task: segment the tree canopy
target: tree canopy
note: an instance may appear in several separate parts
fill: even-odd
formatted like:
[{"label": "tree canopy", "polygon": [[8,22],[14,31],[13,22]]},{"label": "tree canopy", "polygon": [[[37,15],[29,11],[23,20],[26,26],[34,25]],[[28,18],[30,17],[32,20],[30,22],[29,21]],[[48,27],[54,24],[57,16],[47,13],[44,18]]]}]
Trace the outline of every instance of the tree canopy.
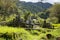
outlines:
[{"label": "tree canopy", "polygon": [[53,8],[50,8],[51,15],[57,17],[59,21],[58,21],[60,24],[60,4],[56,4],[51,7]]},{"label": "tree canopy", "polygon": [[16,4],[18,0],[0,0],[0,16],[4,16],[4,18],[5,20],[5,17],[11,15],[12,13],[16,13],[17,9],[18,9],[16,5]]}]

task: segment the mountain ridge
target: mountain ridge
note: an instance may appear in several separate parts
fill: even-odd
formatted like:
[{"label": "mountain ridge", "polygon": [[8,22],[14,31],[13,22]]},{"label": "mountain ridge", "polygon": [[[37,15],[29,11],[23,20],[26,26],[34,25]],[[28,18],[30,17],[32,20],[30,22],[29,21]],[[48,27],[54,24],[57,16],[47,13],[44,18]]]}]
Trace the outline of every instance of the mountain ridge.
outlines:
[{"label": "mountain ridge", "polygon": [[[39,2],[35,3],[22,1],[19,1],[18,4],[18,8],[23,9],[21,10],[30,11],[32,13],[36,13],[41,12],[51,7],[53,5],[49,3],[47,3]],[[22,8],[20,8],[20,7],[21,7]]]}]

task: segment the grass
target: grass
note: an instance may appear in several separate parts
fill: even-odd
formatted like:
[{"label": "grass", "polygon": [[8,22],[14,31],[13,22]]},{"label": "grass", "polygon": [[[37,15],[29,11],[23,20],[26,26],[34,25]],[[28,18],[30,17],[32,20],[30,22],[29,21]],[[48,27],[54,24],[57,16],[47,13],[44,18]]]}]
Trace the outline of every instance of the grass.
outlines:
[{"label": "grass", "polygon": [[60,24],[51,24],[54,25],[55,28],[60,28]]},{"label": "grass", "polygon": [[[0,33],[6,33],[7,32],[10,36],[12,33],[16,33],[20,35],[20,39],[21,38],[24,40],[41,40],[42,37],[46,37],[46,34],[51,34],[56,37],[60,36],[60,24],[53,24],[55,27],[55,29],[50,29],[44,28],[40,28],[40,32],[39,30],[33,30],[29,31],[24,29],[25,28],[17,28],[5,26],[0,26]],[[0,38],[0,40],[4,40],[4,38]]]},{"label": "grass", "polygon": [[7,31],[8,35],[12,35],[12,33],[16,33],[18,35],[22,35],[20,36],[18,37],[21,38],[24,40],[30,40],[28,39],[33,40],[32,37],[32,36],[29,32],[22,28],[17,28],[4,26],[0,26],[0,33],[6,33]]},{"label": "grass", "polygon": [[4,38],[0,38],[0,40],[6,40]]}]

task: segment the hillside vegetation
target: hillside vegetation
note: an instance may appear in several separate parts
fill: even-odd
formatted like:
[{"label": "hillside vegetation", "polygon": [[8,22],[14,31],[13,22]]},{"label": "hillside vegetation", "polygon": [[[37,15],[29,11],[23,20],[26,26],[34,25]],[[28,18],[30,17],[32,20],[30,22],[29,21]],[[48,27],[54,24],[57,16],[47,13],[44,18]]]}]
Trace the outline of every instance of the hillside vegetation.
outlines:
[{"label": "hillside vegetation", "polygon": [[22,1],[17,3],[18,8],[24,12],[29,11],[32,13],[38,13],[43,11],[51,7],[53,5],[49,3],[37,2],[38,3],[26,2]]},{"label": "hillside vegetation", "polygon": [[59,37],[60,39],[60,4],[54,4],[39,2],[35,3],[29,2],[22,2],[18,0],[0,0],[0,40],[54,40],[59,39],[60,40]]}]

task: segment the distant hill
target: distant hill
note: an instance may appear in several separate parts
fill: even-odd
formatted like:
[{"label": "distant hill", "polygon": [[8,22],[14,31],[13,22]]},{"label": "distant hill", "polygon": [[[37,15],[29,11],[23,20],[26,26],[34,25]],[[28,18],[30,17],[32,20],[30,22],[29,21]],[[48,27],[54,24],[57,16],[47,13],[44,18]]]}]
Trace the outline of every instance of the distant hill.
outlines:
[{"label": "distant hill", "polygon": [[36,2],[38,3],[27,2],[22,1],[18,2],[17,6],[18,4],[18,8],[19,8],[25,12],[26,11],[30,11],[32,13],[36,13],[41,12],[51,7],[53,5],[49,3],[48,3]]}]

